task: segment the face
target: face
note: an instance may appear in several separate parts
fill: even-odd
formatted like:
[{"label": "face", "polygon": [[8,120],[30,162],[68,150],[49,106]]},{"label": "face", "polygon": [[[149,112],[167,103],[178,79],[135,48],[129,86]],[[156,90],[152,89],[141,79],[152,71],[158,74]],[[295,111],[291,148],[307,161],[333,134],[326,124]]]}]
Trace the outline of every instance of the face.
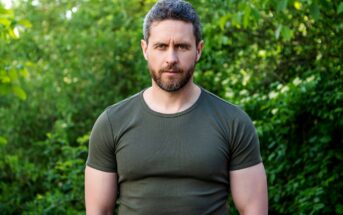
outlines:
[{"label": "face", "polygon": [[203,40],[197,46],[193,30],[193,25],[182,21],[170,20],[165,20],[158,22],[153,22],[150,28],[150,34],[149,41],[142,40],[141,44],[144,56],[148,62],[148,66],[153,82],[153,86],[155,85],[164,90],[170,92],[174,92],[179,90],[191,82],[195,66],[200,57],[203,46]]}]

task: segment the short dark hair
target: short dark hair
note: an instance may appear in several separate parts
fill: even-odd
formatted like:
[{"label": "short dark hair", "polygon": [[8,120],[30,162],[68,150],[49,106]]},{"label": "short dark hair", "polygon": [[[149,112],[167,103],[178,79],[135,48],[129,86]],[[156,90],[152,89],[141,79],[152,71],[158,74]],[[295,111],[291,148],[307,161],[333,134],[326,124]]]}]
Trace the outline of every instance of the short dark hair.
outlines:
[{"label": "short dark hair", "polygon": [[147,14],[144,19],[143,30],[144,39],[147,43],[150,35],[150,30],[151,24],[155,21],[161,21],[169,19],[182,21],[192,23],[194,35],[196,40],[197,45],[202,39],[201,35],[201,31],[200,20],[195,10],[190,3],[182,0],[159,0],[151,9]]}]

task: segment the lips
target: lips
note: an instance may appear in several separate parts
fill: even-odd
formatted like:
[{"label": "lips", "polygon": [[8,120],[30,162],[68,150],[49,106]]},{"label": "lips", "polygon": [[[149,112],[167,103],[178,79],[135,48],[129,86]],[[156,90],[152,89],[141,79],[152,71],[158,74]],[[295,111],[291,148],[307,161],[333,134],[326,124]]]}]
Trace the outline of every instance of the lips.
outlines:
[{"label": "lips", "polygon": [[168,69],[163,69],[159,71],[162,73],[182,73],[182,70],[181,70],[177,68],[166,68]]}]

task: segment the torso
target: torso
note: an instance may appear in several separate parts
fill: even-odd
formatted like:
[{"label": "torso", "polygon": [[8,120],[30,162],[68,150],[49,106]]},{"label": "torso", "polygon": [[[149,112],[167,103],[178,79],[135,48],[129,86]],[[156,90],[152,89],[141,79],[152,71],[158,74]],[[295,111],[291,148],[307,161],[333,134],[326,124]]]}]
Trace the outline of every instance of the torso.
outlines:
[{"label": "torso", "polygon": [[[223,215],[228,213],[226,200],[228,196],[229,182],[229,171],[232,165],[232,152],[235,147],[234,142],[241,135],[236,131],[240,123],[245,116],[239,108],[223,101],[203,89],[201,94],[194,104],[186,110],[172,114],[163,114],[150,109],[144,100],[142,92],[120,103],[110,107],[106,110],[113,135],[116,165],[118,175],[119,197],[120,204],[119,211],[120,215],[143,214],[154,214]],[[258,152],[253,161],[260,162]]]}]

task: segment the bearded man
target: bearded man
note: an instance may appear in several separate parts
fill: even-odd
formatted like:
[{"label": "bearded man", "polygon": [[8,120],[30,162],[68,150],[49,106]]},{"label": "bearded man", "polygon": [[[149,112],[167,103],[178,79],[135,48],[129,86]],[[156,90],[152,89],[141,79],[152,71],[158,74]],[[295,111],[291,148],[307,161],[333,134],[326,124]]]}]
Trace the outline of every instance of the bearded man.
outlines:
[{"label": "bearded man", "polygon": [[241,214],[258,215],[266,215],[268,209],[266,176],[260,153],[258,137],[250,119],[240,108],[221,99],[193,82],[193,74],[196,64],[199,60],[204,46],[201,36],[200,23],[198,16],[190,3],[180,0],[161,0],[156,3],[145,17],[143,28],[144,39],[140,42],[152,79],[152,85],[133,96],[109,107],[99,116],[92,130],[89,145],[89,152],[85,174],[86,214],[113,214],[117,198],[119,202],[118,215],[160,215],[164,214],[197,215],[221,215],[228,214],[227,198],[230,193],[232,195],[235,205]]}]

